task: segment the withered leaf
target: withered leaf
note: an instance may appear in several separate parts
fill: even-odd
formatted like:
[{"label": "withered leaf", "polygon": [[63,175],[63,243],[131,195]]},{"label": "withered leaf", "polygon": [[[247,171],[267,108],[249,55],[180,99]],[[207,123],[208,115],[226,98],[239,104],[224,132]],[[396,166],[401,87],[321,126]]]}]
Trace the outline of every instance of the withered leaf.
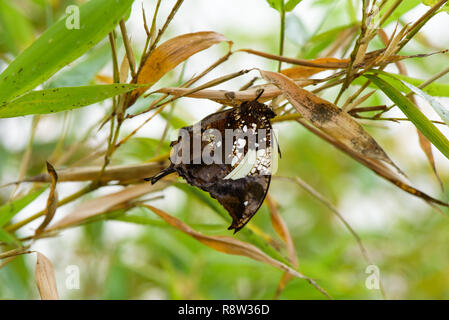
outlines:
[{"label": "withered leaf", "polygon": [[311,279],[295,270],[285,264],[270,257],[263,252],[258,248],[249,243],[243,242],[234,238],[226,236],[208,236],[194,230],[180,220],[159,209],[149,205],[144,205],[149,209],[159,216],[169,224],[179,230],[194,238],[200,242],[215,250],[228,254],[244,256],[273,266],[281,270],[294,277],[305,279],[327,297],[330,297],[326,292]]},{"label": "withered leaf", "polygon": [[137,84],[147,84],[150,86],[137,89],[131,93],[131,100],[130,105],[153,84],[157,82],[163,76],[168,72],[197,52],[204,50],[217,43],[228,41],[223,35],[215,32],[206,31],[181,35],[168,40],[159,46],[149,55],[140,71],[137,75]]},{"label": "withered leaf", "polygon": [[400,170],[377,143],[372,136],[367,133],[360,124],[356,121],[348,114],[333,104],[321,98],[298,86],[294,81],[282,74],[274,72],[259,70],[263,78],[279,87],[288,100],[304,118],[311,122],[314,126],[322,130],[332,137],[360,155],[374,159],[383,161],[397,168],[400,173]]},{"label": "withered leaf", "polygon": [[[297,66],[281,70],[281,73],[287,76],[292,79],[307,78],[315,74],[330,69],[328,68],[324,68],[304,66]],[[318,65],[325,65],[328,63],[347,63],[347,59],[327,58],[318,58],[310,60],[309,61]]]},{"label": "withered leaf", "polygon": [[[168,87],[159,89],[154,93],[163,93],[175,96],[184,96],[193,98],[206,99],[212,100],[218,103],[226,105],[230,105],[230,101],[229,96],[232,96],[234,101],[240,103],[246,101],[251,101],[258,97],[258,93],[262,90],[265,92],[258,98],[258,101],[263,103],[276,97],[282,94],[282,92],[279,88],[272,84],[265,84],[241,91],[230,91],[222,90],[204,89],[197,91],[191,93],[192,89],[175,87]],[[298,86],[307,86],[315,83],[315,80],[311,79],[302,79],[294,81]]]},{"label": "withered leaf", "polygon": [[45,231],[52,231],[74,226],[75,226],[89,218],[110,211],[123,205],[146,194],[160,190],[168,185],[170,185],[166,181],[156,186],[152,186],[147,183],[125,187],[124,189],[114,193],[88,200],[80,204],[77,208],[62,219],[51,225]]},{"label": "withered leaf", "polygon": [[278,235],[281,237],[285,244],[287,249],[289,261],[294,267],[298,267],[296,252],[292,238],[287,225],[282,218],[278,210],[276,202],[267,194],[266,200],[270,213],[271,221],[274,228]]},{"label": "withered leaf", "polygon": [[119,72],[119,82],[122,83],[126,83],[130,70],[130,66],[129,61],[126,55],[126,53],[122,61]]},{"label": "withered leaf", "polygon": [[50,260],[41,253],[37,252],[37,258],[35,275],[36,277],[36,284],[40,295],[42,300],[58,300],[59,298],[57,288],[55,275],[54,271],[53,266]]},{"label": "withered leaf", "polygon": [[[175,96],[184,96],[193,98],[206,99],[212,100],[221,104],[229,105],[231,101],[228,97],[231,96],[235,102],[241,102],[254,100],[257,95],[258,89],[250,89],[242,91],[231,91],[221,90],[205,89],[191,93],[187,93],[192,90],[188,88],[168,87],[170,88],[161,88],[154,92],[160,93],[164,93],[169,94]],[[264,92],[262,96],[257,101],[263,102],[274,98],[283,93],[276,87],[272,85],[268,86],[264,86]]]},{"label": "withered leaf", "polygon": [[[288,258],[291,264],[296,268],[298,268],[298,262],[296,252],[294,245],[293,240],[286,224],[282,218],[279,212],[276,204],[274,200],[267,194],[266,200],[270,213],[271,221],[273,226],[275,230],[278,234],[283,240],[286,246],[288,254]],[[277,299],[289,281],[293,279],[292,275],[286,272],[282,276],[277,288],[275,296],[275,299]]]},{"label": "withered leaf", "polygon": [[448,204],[432,197],[421,191],[415,188],[408,183],[403,181],[403,177],[398,175],[387,167],[383,162],[361,155],[340,142],[334,139],[329,135],[317,129],[301,119],[295,120],[306,128],[321,138],[347,154],[355,160],[359,162],[376,173],[376,174],[389,181],[404,191],[422,199],[427,202],[444,206],[449,207]]},{"label": "withered leaf", "polygon": [[[161,163],[148,163],[132,165],[109,166],[104,171],[100,178],[101,183],[115,180],[123,182],[126,181],[142,180],[142,177],[153,175],[168,165],[163,162]],[[99,173],[103,171],[101,167],[74,167],[65,169],[58,170],[58,182],[90,181],[98,179]],[[46,173],[31,177],[19,182],[51,182],[51,174]]]},{"label": "withered leaf", "polygon": [[58,177],[56,171],[52,165],[47,161],[47,171],[51,178],[51,183],[50,192],[47,201],[45,212],[45,216],[44,220],[39,227],[35,230],[35,235],[37,235],[43,231],[53,218],[57,209],[58,205],[58,194],[56,188]]}]

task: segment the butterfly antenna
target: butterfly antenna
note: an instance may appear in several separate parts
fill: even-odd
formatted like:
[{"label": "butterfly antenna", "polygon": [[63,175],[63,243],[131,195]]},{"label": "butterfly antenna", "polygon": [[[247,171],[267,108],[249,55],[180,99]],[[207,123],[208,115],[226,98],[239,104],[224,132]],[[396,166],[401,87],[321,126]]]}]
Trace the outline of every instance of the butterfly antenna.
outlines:
[{"label": "butterfly antenna", "polygon": [[143,180],[147,181],[151,181],[151,184],[154,184],[161,179],[166,176],[170,174],[175,172],[176,170],[171,166],[163,170],[157,174],[152,177],[146,178]]},{"label": "butterfly antenna", "polygon": [[256,102],[260,97],[261,97],[264,92],[264,89],[258,89],[257,91],[257,95],[255,99]]}]

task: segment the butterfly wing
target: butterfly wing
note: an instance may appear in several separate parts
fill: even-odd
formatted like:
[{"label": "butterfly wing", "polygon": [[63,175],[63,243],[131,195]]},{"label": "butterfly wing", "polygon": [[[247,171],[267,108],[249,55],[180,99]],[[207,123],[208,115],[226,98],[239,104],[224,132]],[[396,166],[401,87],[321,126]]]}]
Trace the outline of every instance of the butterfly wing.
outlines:
[{"label": "butterfly wing", "polygon": [[[258,210],[264,201],[271,181],[272,150],[272,128],[269,120],[273,115],[272,111],[264,105],[254,101],[249,103],[242,104],[241,108],[235,108],[210,115],[201,121],[201,131],[203,132],[209,129],[219,130],[223,138],[226,136],[225,129],[239,129],[246,133],[257,135],[258,129],[265,129],[263,137],[257,141],[264,141],[264,148],[254,148],[247,140],[242,149],[242,141],[236,137],[232,144],[232,150],[228,154],[224,153],[222,158],[223,162],[208,164],[181,163],[172,166],[190,185],[198,187],[207,192],[221,204],[228,212],[233,220],[229,229],[234,229],[236,232],[246,225]],[[193,127],[185,127],[189,132],[191,142],[194,134]],[[201,146],[202,151],[208,143],[216,144],[217,142],[203,142]],[[195,157],[191,156],[192,162]]]}]

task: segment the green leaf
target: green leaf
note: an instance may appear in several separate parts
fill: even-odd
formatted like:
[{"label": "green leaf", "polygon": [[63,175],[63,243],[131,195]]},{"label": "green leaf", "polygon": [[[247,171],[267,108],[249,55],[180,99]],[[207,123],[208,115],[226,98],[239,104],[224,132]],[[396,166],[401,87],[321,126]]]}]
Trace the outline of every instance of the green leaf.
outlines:
[{"label": "green leaf", "polygon": [[284,5],[283,1],[285,0],[266,0],[271,7],[280,12],[282,12],[284,9]]},{"label": "green leaf", "polygon": [[69,69],[57,74],[46,84],[45,88],[67,87],[71,87],[88,85],[103,67],[107,64],[111,57],[111,49],[109,43],[105,43],[99,47],[93,49],[86,54],[86,58]]},{"label": "green leaf", "polygon": [[305,59],[309,59],[316,58],[318,54],[330,45],[337,38],[339,34],[345,30],[354,26],[352,23],[348,25],[340,26],[332,29],[313,36],[307,40],[305,44],[302,49],[301,57]]},{"label": "green leaf", "polygon": [[[422,3],[427,6],[433,6],[439,2],[439,0],[422,0]],[[442,11],[449,12],[449,3],[445,3],[442,7],[440,11]]]},{"label": "green leaf", "polygon": [[310,36],[306,26],[303,22],[297,15],[293,14],[288,14],[285,19],[285,34],[286,38],[300,47],[302,47],[307,40]]},{"label": "green leaf", "polygon": [[129,108],[127,109],[127,113],[131,115],[135,115],[146,110],[154,101],[162,96],[162,94],[153,94],[146,97],[142,96]]},{"label": "green leaf", "polygon": [[0,47],[5,46],[7,50],[15,54],[19,54],[20,50],[29,45],[32,41],[34,36],[31,24],[29,20],[18,8],[8,1],[4,0],[0,0]]},{"label": "green leaf", "polygon": [[139,87],[139,85],[123,84],[113,84],[109,85],[97,85],[77,87],[68,87],[49,89],[37,91],[33,91],[4,105],[0,106],[0,118],[5,118],[21,116],[33,114],[45,114],[63,111],[87,106],[92,104],[123,93],[131,91]]},{"label": "green leaf", "polygon": [[284,9],[288,12],[293,10],[302,0],[290,0],[286,2]]},{"label": "green leaf", "polygon": [[0,207],[0,227],[2,227],[7,223],[19,212],[29,204],[45,191],[47,187],[43,187],[30,193],[22,198],[15,200]]},{"label": "green leaf", "polygon": [[[402,1],[385,22],[383,25],[384,26],[388,25],[389,23],[398,21],[401,17],[421,3],[421,0],[408,0],[406,1]],[[380,13],[381,16],[393,5],[396,0],[389,0],[383,7],[383,8]]]},{"label": "green leaf", "polygon": [[189,125],[187,121],[181,117],[179,117],[173,114],[168,114],[165,112],[161,112],[160,114],[162,118],[164,118],[173,128],[178,129]]},{"label": "green leaf", "polygon": [[[382,79],[386,80],[386,77],[391,77],[399,79],[391,84],[397,89],[405,93],[407,93],[411,90],[405,86],[400,80],[405,81],[415,86],[421,85],[425,80],[410,77],[398,74],[394,74],[390,73],[384,71],[376,70],[377,76]],[[421,90],[432,96],[437,97],[449,97],[449,84],[433,82]],[[360,85],[364,84],[366,82],[362,78],[358,78],[353,81],[353,84]],[[369,87],[375,87],[375,84],[370,84]]]},{"label": "green leaf", "polygon": [[409,88],[424,99],[428,101],[429,103],[435,111],[448,126],[449,126],[449,111],[445,108],[433,97],[424,92],[420,89],[414,86],[403,81],[403,84]]},{"label": "green leaf", "polygon": [[112,1],[108,0],[90,0],[80,7],[80,29],[67,29],[65,16],[53,25],[38,39],[12,62],[0,76],[0,101],[9,101],[30,90],[49,78],[61,68],[78,58],[106,36],[116,25],[132,4],[133,0]]},{"label": "green leaf", "polygon": [[1,241],[7,244],[11,244],[15,243],[16,244],[20,244],[20,242],[11,234],[4,230],[5,229],[0,228],[0,241]]},{"label": "green leaf", "polygon": [[112,160],[114,163],[116,162],[125,164],[128,163],[144,162],[147,161],[156,155],[157,149],[161,154],[169,152],[170,148],[168,143],[164,142],[160,145],[160,139],[149,138],[145,137],[136,137],[130,139],[119,148],[114,154]]},{"label": "green leaf", "polygon": [[437,148],[449,159],[449,142],[446,138],[424,114],[406,97],[398,90],[388,82],[374,75],[363,75],[371,81],[389,97],[402,111],[407,117],[431,142]]}]

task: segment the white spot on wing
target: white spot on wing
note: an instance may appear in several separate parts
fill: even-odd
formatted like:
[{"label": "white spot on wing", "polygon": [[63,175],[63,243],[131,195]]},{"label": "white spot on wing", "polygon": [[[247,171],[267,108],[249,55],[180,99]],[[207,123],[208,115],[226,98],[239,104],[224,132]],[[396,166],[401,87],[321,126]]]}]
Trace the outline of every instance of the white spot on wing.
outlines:
[{"label": "white spot on wing", "polygon": [[[224,179],[230,179],[235,180],[240,179],[245,177],[250,173],[254,166],[256,162],[256,152],[254,149],[250,149],[242,160],[228,175],[223,178]],[[233,163],[235,158],[236,162],[237,157],[234,157],[232,161]],[[231,165],[233,166],[232,162]]]}]

